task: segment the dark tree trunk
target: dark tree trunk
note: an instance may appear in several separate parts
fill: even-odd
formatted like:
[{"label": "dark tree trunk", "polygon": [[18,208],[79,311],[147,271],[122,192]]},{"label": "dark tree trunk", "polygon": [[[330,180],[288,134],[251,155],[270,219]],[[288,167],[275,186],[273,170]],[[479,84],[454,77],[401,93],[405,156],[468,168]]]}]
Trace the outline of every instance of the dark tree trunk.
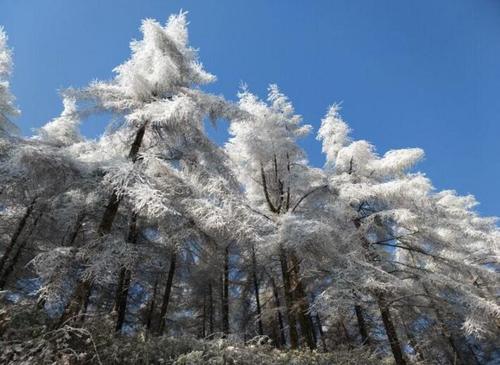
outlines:
[{"label": "dark tree trunk", "polygon": [[300,276],[300,272],[299,261],[293,252],[290,256],[292,265],[292,269],[291,271],[294,289],[293,294],[294,300],[298,307],[298,317],[301,329],[302,335],[304,337],[305,341],[310,349],[315,349],[316,347],[314,328],[312,326],[312,321],[309,314],[309,303]]},{"label": "dark tree trunk", "polygon": [[156,296],[157,292],[158,280],[159,275],[157,275],[157,276],[154,283],[153,292],[146,318],[146,332],[148,335],[151,331],[152,320],[154,311],[156,304]]},{"label": "dark tree trunk", "polygon": [[80,229],[82,225],[82,223],[85,218],[86,214],[82,212],[82,213],[79,214],[76,220],[74,228],[70,236],[70,238],[67,244],[65,245],[70,247],[73,246],[80,231]]},{"label": "dark tree trunk", "polygon": [[172,285],[176,267],[177,253],[174,248],[171,254],[170,265],[166,283],[165,290],[163,295],[162,304],[160,312],[159,335],[163,335],[165,328],[166,320],[166,316],[171,293]]},{"label": "dark tree trunk", "polygon": [[206,306],[206,294],[204,294],[203,299],[202,318],[202,323],[201,338],[205,338],[206,336],[206,311],[207,313]]},{"label": "dark tree trunk", "polygon": [[289,328],[290,344],[291,349],[296,349],[298,346],[298,335],[296,325],[295,317],[293,311],[293,306],[294,302],[293,297],[292,285],[289,268],[288,267],[288,261],[287,256],[285,250],[281,247],[280,257],[280,261],[283,279],[285,297],[287,317],[288,321]]},{"label": "dark tree trunk", "polygon": [[280,348],[281,346],[280,334],[280,330],[278,322],[276,318],[273,318],[271,321],[271,337],[274,344],[276,348]]},{"label": "dark tree trunk", "polygon": [[118,309],[120,301],[121,294],[123,293],[124,283],[126,275],[127,270],[125,267],[121,267],[119,273],[117,286],[115,292],[115,296],[112,308],[112,312],[118,312]]},{"label": "dark tree trunk", "polygon": [[[115,306],[117,313],[117,320],[115,330],[116,332],[120,332],[122,328],[124,322],[126,311],[128,294],[131,277],[131,271],[123,266],[120,270],[119,281],[115,297]],[[137,243],[138,235],[139,232],[137,228],[137,216],[134,212],[131,217],[130,226],[129,224],[128,242],[135,244]]]},{"label": "dark tree trunk", "polygon": [[121,200],[121,196],[120,198],[114,190],[109,199],[102,216],[97,232],[100,237],[104,236],[110,233],[112,228],[113,223],[116,217]]},{"label": "dark tree trunk", "polygon": [[76,317],[82,308],[86,300],[89,296],[91,291],[91,282],[87,280],[79,281],[77,284],[72,297],[66,306],[65,310],[63,314],[59,319],[57,327],[59,327],[63,325],[67,322],[71,320],[76,319]]},{"label": "dark tree trunk", "polygon": [[[77,217],[73,230],[70,236],[69,240],[65,245],[65,246],[70,247],[74,246],[74,244],[77,238],[81,228],[83,220],[85,219],[86,214],[82,211]],[[37,308],[39,309],[43,308],[46,302],[45,298],[39,298],[37,302]],[[70,252],[71,252],[71,259],[68,260],[74,260],[74,258],[77,252],[75,248],[72,248]]]},{"label": "dark tree trunk", "polygon": [[32,213],[36,202],[38,198],[34,198],[26,209],[25,213],[19,222],[8,245],[6,247],[3,255],[0,260],[0,272],[2,271],[4,266],[7,261],[10,254],[14,249],[18,239],[25,226],[28,219]]},{"label": "dark tree trunk", "polygon": [[128,157],[135,163],[138,157],[138,153],[142,144],[143,139],[148,122],[147,121],[141,125],[137,131],[132,145]]},{"label": "dark tree trunk", "polygon": [[279,295],[278,290],[273,277],[271,276],[270,278],[274,297],[277,314],[278,324],[279,324],[280,342],[277,347],[286,346],[286,337],[285,333],[283,320],[280,308],[281,307]]},{"label": "dark tree trunk", "polygon": [[222,300],[223,298],[222,307],[222,331],[225,337],[229,332],[229,246],[226,246],[224,253],[224,261],[223,284],[223,291]]},{"label": "dark tree trunk", "polygon": [[376,295],[383,323],[395,361],[396,365],[406,365],[406,362],[397,333],[396,329],[393,322],[389,307],[388,306],[385,301],[384,295],[380,293]]},{"label": "dark tree trunk", "polygon": [[370,345],[370,340],[364,316],[362,307],[359,305],[355,305],[354,307],[357,320],[358,327],[360,335],[361,335],[362,345]]},{"label": "dark tree trunk", "polygon": [[255,251],[255,249],[252,245],[252,269],[253,279],[254,291],[256,300],[257,314],[257,319],[259,335],[263,336],[264,334],[262,322],[262,318],[260,300],[259,289],[259,285],[257,275],[257,265]]},{"label": "dark tree trunk", "polygon": [[214,332],[214,313],[213,294],[212,284],[211,281],[208,285],[208,289],[209,293],[208,292],[209,298],[209,336],[212,336]]},{"label": "dark tree trunk", "polygon": [[313,322],[313,318],[310,313],[307,316],[311,330],[312,338],[316,349],[317,343],[317,335],[314,320]]},{"label": "dark tree trunk", "polygon": [[121,291],[119,295],[117,306],[117,319],[115,329],[117,333],[121,332],[125,318],[126,313],[127,301],[128,294],[131,278],[131,271],[127,269],[120,269],[124,271],[123,276],[122,287]]},{"label": "dark tree trunk", "polygon": [[353,342],[348,330],[347,327],[346,327],[343,319],[342,318],[339,322],[339,326],[342,331],[344,337],[346,342],[349,344],[349,348],[350,348],[354,347],[352,345]]},{"label": "dark tree trunk", "polygon": [[324,332],[322,327],[322,323],[320,318],[319,313],[316,313],[315,317],[316,323],[317,328],[318,326],[318,330],[320,337],[320,338],[322,345],[323,351],[327,351],[326,339],[325,338]]},{"label": "dark tree trunk", "polygon": [[[66,306],[59,323],[64,323],[70,318],[76,316],[82,307],[86,308],[85,303],[88,303],[90,294],[91,293],[92,283],[90,279],[86,279],[84,280],[79,280],[78,282],[73,296]],[[97,231],[99,236],[102,237],[110,233],[112,228],[113,223],[116,217],[121,200],[115,191],[113,191],[106,206]],[[139,150],[142,143],[148,121],[145,121],[137,131],[129,153],[129,157],[134,163],[137,159]],[[79,303],[74,302],[79,299]]]},{"label": "dark tree trunk", "polygon": [[35,219],[28,233],[25,237],[23,241],[18,245],[16,252],[12,258],[8,263],[3,272],[0,276],[0,290],[3,290],[7,281],[14,270],[21,255],[24,248],[28,242],[30,237],[34,231],[38,223],[40,218],[42,217],[43,213],[39,213]]}]

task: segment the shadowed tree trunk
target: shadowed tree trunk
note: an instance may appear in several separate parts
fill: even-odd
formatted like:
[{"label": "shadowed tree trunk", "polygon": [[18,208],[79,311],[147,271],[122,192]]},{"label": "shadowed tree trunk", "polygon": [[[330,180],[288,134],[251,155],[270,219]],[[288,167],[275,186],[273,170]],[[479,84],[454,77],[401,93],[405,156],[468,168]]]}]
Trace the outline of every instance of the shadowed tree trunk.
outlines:
[{"label": "shadowed tree trunk", "polygon": [[81,212],[77,217],[74,227],[74,228],[70,236],[70,238],[66,245],[70,247],[73,246],[80,231],[83,221],[86,217],[86,213],[85,212]]},{"label": "shadowed tree trunk", "polygon": [[9,261],[0,277],[0,290],[3,290],[10,276],[14,270],[21,255],[24,248],[28,242],[30,237],[33,233],[39,221],[43,214],[41,211],[36,217],[28,233],[25,237],[23,241],[19,244],[15,253],[11,260]]},{"label": "shadowed tree trunk", "polygon": [[225,337],[229,332],[229,246],[226,246],[224,252],[224,267],[223,276],[222,307],[222,331]]},{"label": "shadowed tree trunk", "polygon": [[255,248],[256,247],[252,246],[252,268],[253,282],[256,301],[257,313],[257,319],[259,335],[263,336],[264,334],[261,315],[261,307],[260,303],[259,286],[257,275],[257,265],[255,252]]},{"label": "shadowed tree trunk", "polygon": [[[115,297],[115,305],[117,313],[117,320],[115,328],[115,332],[120,332],[122,328],[124,322],[126,311],[128,294],[131,277],[131,271],[123,266],[120,270],[119,281]],[[139,232],[137,228],[137,216],[134,212],[131,217],[131,221],[129,227],[128,242],[132,244],[136,244],[137,242]]]},{"label": "shadowed tree trunk", "polygon": [[345,340],[348,344],[349,348],[353,348],[353,344],[352,346],[353,341],[346,326],[343,318],[341,318],[339,322],[339,326],[342,332],[343,336]]},{"label": "shadowed tree trunk", "polygon": [[201,338],[205,338],[206,336],[206,316],[207,312],[206,307],[207,306],[206,299],[206,295],[204,292],[203,298],[202,317],[202,323]]},{"label": "shadowed tree trunk", "polygon": [[151,331],[152,320],[154,311],[156,304],[156,300],[157,288],[159,279],[159,275],[157,275],[155,279],[154,285],[153,288],[153,292],[149,307],[146,318],[146,334],[148,335]]},{"label": "shadowed tree trunk", "polygon": [[163,296],[162,303],[159,320],[160,320],[159,327],[159,335],[163,335],[165,328],[166,320],[166,316],[170,299],[171,291],[176,267],[177,255],[176,249],[174,248],[171,254],[170,265],[167,278],[165,289]]},{"label": "shadowed tree trunk", "polygon": [[354,307],[357,320],[357,323],[359,331],[362,341],[362,345],[370,345],[370,340],[367,329],[362,307],[359,305],[355,305]]},{"label": "shadowed tree trunk", "polygon": [[290,256],[291,264],[292,264],[291,271],[293,286],[293,296],[295,304],[298,308],[297,315],[301,329],[302,336],[304,337],[305,341],[310,349],[316,348],[314,328],[312,326],[312,321],[309,314],[309,303],[300,276],[300,267],[299,260],[293,252]]},{"label": "shadowed tree trunk", "polygon": [[273,290],[273,294],[275,302],[275,305],[277,313],[277,317],[279,326],[280,338],[281,343],[277,345],[279,346],[277,347],[286,346],[286,338],[283,320],[280,308],[281,307],[279,295],[274,279],[271,275],[270,277],[271,285]]},{"label": "shadowed tree trunk", "polygon": [[393,322],[389,307],[386,303],[383,293],[377,293],[377,300],[381,315],[386,334],[388,338],[389,342],[395,361],[396,365],[406,365],[406,362],[397,333],[396,329]]},{"label": "shadowed tree trunk", "polygon": [[33,211],[36,202],[38,198],[36,196],[27,208],[23,216],[19,222],[13,234],[9,243],[6,247],[3,255],[0,260],[0,271],[3,271],[4,266],[7,261],[10,254],[14,249],[18,239],[25,226],[28,219],[31,215]]},{"label": "shadowed tree trunk", "polygon": [[283,279],[286,307],[287,316],[289,328],[290,346],[292,349],[296,349],[298,346],[298,335],[296,325],[295,317],[293,311],[293,304],[294,304],[291,278],[287,259],[285,250],[282,247],[280,250],[280,261]]},{"label": "shadowed tree trunk", "polygon": [[315,316],[316,323],[320,337],[321,343],[322,343],[322,347],[324,352],[327,352],[327,348],[326,341],[323,329],[322,323],[318,312]]},{"label": "shadowed tree trunk", "polygon": [[214,331],[214,313],[213,294],[212,284],[210,281],[208,285],[209,306],[209,336],[213,335]]}]

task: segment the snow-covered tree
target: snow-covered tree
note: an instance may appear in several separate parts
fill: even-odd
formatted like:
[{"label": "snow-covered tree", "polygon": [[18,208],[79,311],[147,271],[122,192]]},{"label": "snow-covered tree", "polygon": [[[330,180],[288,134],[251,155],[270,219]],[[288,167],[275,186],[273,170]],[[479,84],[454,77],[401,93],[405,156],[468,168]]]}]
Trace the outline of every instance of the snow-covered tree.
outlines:
[{"label": "snow-covered tree", "polygon": [[9,118],[16,116],[20,113],[15,104],[15,99],[10,90],[9,78],[11,75],[13,66],[12,57],[12,53],[7,44],[8,39],[3,27],[0,26],[0,133],[4,134],[14,132],[18,129],[10,120]]},{"label": "snow-covered tree", "polygon": [[[437,191],[427,177],[413,169],[425,154],[418,148],[397,149],[381,154],[366,140],[354,140],[337,104],[329,108],[317,133],[327,161],[322,169],[311,166],[299,142],[313,130],[295,111],[291,101],[273,84],[264,101],[243,87],[235,104],[202,89],[216,78],[204,70],[188,40],[186,12],[171,16],[165,25],[151,19],[142,21],[142,39],[132,41],[130,58],[115,68],[112,79],[62,91],[63,111],[35,132],[33,137],[16,137],[10,119],[18,114],[7,82],[13,65],[5,34],[0,30],[0,302],[0,363],[114,363],[369,364],[382,363],[411,364],[482,364],[499,356],[497,339],[500,334],[499,279],[500,232],[497,219],[479,216],[473,196],[460,196],[453,190]],[[222,148],[207,137],[205,123],[228,120],[230,138]],[[79,126],[92,122],[96,113],[110,117],[102,137],[87,139]]]}]

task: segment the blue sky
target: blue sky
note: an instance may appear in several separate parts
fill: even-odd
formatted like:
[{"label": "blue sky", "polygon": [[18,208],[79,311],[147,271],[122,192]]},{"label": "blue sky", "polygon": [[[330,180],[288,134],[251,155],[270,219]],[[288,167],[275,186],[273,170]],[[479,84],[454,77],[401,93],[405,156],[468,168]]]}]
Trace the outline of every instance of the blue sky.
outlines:
[{"label": "blue sky", "polygon": [[[70,86],[83,86],[93,79],[111,78],[111,69],[129,56],[129,39],[139,37],[140,20],[148,16],[165,22],[169,14],[183,9],[189,11],[191,44],[200,49],[200,57],[207,70],[217,75],[218,81],[208,89],[233,100],[241,82],[247,83],[252,91],[264,97],[268,83],[277,83],[290,98],[305,121],[317,128],[328,104],[342,102],[344,116],[354,131],[354,137],[370,140],[381,154],[392,148],[421,147],[426,151],[426,159],[418,168],[430,177],[438,189],[455,189],[462,194],[473,193],[481,203],[478,209],[484,215],[500,215],[500,122],[500,2],[496,0],[318,0],[314,1],[266,0],[196,0],[189,1],[161,0],[0,0],[0,24],[5,26],[15,53],[15,72],[11,87],[24,114],[16,121],[26,135],[60,113],[61,105],[57,90]],[[322,166],[323,160],[319,145],[311,135],[303,144],[313,165]],[[94,120],[83,124],[84,135],[95,136],[103,131],[102,121]],[[226,125],[222,124],[211,134],[220,144],[227,137]]]}]

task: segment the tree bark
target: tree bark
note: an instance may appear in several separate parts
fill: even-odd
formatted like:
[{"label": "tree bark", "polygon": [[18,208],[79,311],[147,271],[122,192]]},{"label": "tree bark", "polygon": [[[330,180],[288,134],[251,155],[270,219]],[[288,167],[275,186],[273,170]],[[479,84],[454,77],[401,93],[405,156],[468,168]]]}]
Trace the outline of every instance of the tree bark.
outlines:
[{"label": "tree bark", "polygon": [[262,315],[261,310],[259,290],[259,285],[257,275],[257,264],[256,259],[255,248],[256,247],[252,246],[252,269],[254,289],[255,296],[256,300],[257,314],[257,320],[259,335],[262,336],[264,335],[262,320]]},{"label": "tree bark", "polygon": [[222,300],[223,298],[222,309],[222,327],[224,336],[229,335],[229,246],[226,246],[224,252],[224,261],[223,284],[223,293]]},{"label": "tree bark", "polygon": [[273,277],[271,276],[270,275],[271,284],[273,291],[274,299],[275,301],[275,305],[277,313],[277,317],[279,326],[280,338],[281,343],[277,345],[279,346],[277,347],[286,346],[286,337],[285,333],[283,320],[280,308],[281,307],[278,290]]},{"label": "tree bark", "polygon": [[171,293],[172,285],[176,267],[177,253],[174,248],[171,254],[170,265],[168,274],[165,289],[163,296],[162,304],[160,312],[159,335],[163,335],[165,328],[166,320],[166,316]]},{"label": "tree bark", "polygon": [[27,208],[23,216],[19,222],[8,245],[6,247],[3,255],[0,260],[0,272],[2,271],[4,266],[7,261],[10,254],[14,249],[18,239],[25,226],[28,219],[32,213],[36,202],[38,198],[36,196]]},{"label": "tree bark", "polygon": [[400,342],[392,318],[389,308],[385,301],[384,295],[381,293],[377,293],[377,299],[383,323],[395,361],[396,365],[405,365],[407,364],[403,354]]},{"label": "tree bark", "polygon": [[202,323],[201,338],[205,338],[206,336],[206,311],[207,313],[206,306],[206,295],[204,292],[203,298],[202,317]]},{"label": "tree bark", "polygon": [[208,292],[209,298],[209,336],[212,336],[214,332],[214,313],[213,294],[212,284],[211,281],[208,285],[208,289],[209,293]]},{"label": "tree bark", "polygon": [[300,267],[299,261],[295,254],[291,252],[290,257],[292,266],[291,273],[293,284],[293,297],[298,310],[298,317],[302,335],[304,338],[306,343],[310,349],[315,349],[316,347],[314,328],[312,326],[312,321],[309,314],[309,303],[300,276]]},{"label": "tree bark", "polygon": [[370,345],[370,339],[368,333],[362,307],[359,305],[355,305],[354,307],[359,331],[362,341],[362,345]]},{"label": "tree bark", "polygon": [[0,276],[0,290],[3,290],[10,276],[14,270],[24,248],[28,242],[28,240],[34,231],[37,225],[40,218],[41,218],[44,213],[40,212],[34,221],[29,232],[24,239],[18,246],[15,254],[12,258],[8,263],[3,272]]},{"label": "tree bark", "polygon": [[82,307],[86,299],[91,291],[91,282],[88,280],[84,280],[78,282],[71,298],[66,306],[65,310],[63,314],[58,321],[57,328],[63,325],[67,322],[76,318]]},{"label": "tree bark", "polygon": [[298,336],[295,317],[293,311],[293,304],[294,302],[293,297],[292,284],[289,270],[288,265],[288,261],[286,253],[283,247],[280,250],[280,261],[283,279],[285,298],[287,316],[289,328],[290,345],[291,349],[296,349],[298,346]]},{"label": "tree bark", "polygon": [[146,334],[149,334],[151,331],[152,320],[154,311],[156,304],[156,297],[158,282],[158,276],[160,275],[157,275],[154,284],[152,297],[146,318]]},{"label": "tree bark", "polygon": [[67,244],[65,245],[70,247],[73,246],[80,231],[81,226],[83,221],[85,218],[86,214],[83,212],[81,212],[77,217],[73,231]]},{"label": "tree bark", "polygon": [[322,323],[318,312],[315,316],[316,323],[320,337],[321,343],[322,343],[322,347],[324,352],[327,352],[327,348],[326,341],[324,333],[322,326]]},{"label": "tree bark", "polygon": [[[120,270],[119,281],[115,297],[115,305],[117,313],[117,320],[115,328],[115,332],[120,332],[122,328],[124,322],[126,311],[128,294],[131,278],[131,271],[125,267],[122,267]],[[128,240],[131,244],[136,244],[137,242],[139,232],[137,226],[137,215],[133,212],[131,219],[129,227]]]}]

